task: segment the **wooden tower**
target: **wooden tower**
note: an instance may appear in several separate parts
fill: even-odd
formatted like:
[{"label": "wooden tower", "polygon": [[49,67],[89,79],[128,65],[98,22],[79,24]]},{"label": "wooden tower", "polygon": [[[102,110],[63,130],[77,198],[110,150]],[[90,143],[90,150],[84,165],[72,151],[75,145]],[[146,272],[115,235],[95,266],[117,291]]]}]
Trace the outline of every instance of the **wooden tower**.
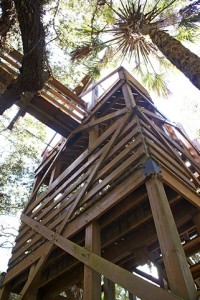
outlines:
[{"label": "wooden tower", "polygon": [[[32,193],[21,217],[22,221],[1,290],[1,300],[7,300],[11,292],[19,295],[18,299],[34,300],[39,299],[46,300],[55,299],[114,300],[116,283],[129,292],[129,299],[156,300],[197,300],[200,283],[200,260],[198,253],[200,249],[200,203],[199,166],[200,158],[198,149],[188,138],[184,132],[157,110],[146,90],[122,67],[114,72],[81,95],[82,99],[90,100],[90,108],[86,111],[82,121],[73,123],[69,132],[70,124],[68,124],[68,132],[63,132],[65,137],[58,146],[46,155],[36,171],[36,179]],[[159,274],[158,279],[139,270],[138,266],[151,262],[156,266]],[[95,95],[98,88],[99,94],[97,100]],[[105,90],[105,82],[108,86]]]}]

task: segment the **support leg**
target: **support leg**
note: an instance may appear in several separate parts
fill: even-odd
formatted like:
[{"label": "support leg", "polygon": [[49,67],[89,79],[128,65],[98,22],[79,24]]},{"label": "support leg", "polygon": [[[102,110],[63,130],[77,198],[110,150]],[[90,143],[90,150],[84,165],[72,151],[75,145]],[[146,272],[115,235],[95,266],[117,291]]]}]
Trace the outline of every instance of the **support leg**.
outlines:
[{"label": "support leg", "polygon": [[104,293],[104,300],[115,300],[115,284],[111,281],[108,279],[104,277],[104,283],[103,287]]},{"label": "support leg", "polygon": [[163,183],[156,178],[152,177],[146,182],[146,186],[154,220],[155,225],[157,233],[165,267],[171,291],[176,295],[184,299],[191,300],[197,299],[197,292],[193,280],[185,255],[171,210],[164,188]]},{"label": "support leg", "polygon": [[[100,300],[101,298],[101,275],[98,273],[89,268],[88,266],[84,266],[84,295],[83,299],[86,300]],[[87,248],[96,254],[100,255],[101,251],[100,238],[100,228],[98,223],[94,222],[89,225],[86,229],[85,244],[86,248]]]},{"label": "support leg", "polygon": [[0,299],[3,300],[8,300],[9,299],[10,291],[8,286],[3,286],[0,290]]},{"label": "support leg", "polygon": [[137,298],[137,297],[130,293],[129,294],[129,300],[136,300]]}]

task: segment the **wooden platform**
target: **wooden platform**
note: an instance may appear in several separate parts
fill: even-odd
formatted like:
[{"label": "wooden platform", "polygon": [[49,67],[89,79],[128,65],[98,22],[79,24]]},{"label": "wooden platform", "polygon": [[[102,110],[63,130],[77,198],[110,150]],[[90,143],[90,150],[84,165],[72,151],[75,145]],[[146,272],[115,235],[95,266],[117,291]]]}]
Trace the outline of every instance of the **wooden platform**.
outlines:
[{"label": "wooden platform", "polygon": [[[21,100],[17,103],[21,110],[29,113],[40,121],[60,134],[66,137],[74,129],[80,124],[82,120],[87,114],[87,104],[75,93],[62,84],[52,76],[51,76],[44,86],[42,90],[35,94],[29,102],[23,103]],[[22,55],[15,50],[11,50],[10,52],[6,53],[1,53],[0,58],[0,92],[2,93],[4,89],[8,87],[17,76],[18,76],[21,65]],[[82,88],[76,90],[78,93],[82,92]]]},{"label": "wooden platform", "polygon": [[[47,155],[37,170],[34,188],[21,218],[22,222],[1,292],[1,299],[7,299],[10,292],[20,294],[19,299],[63,299],[66,294],[68,299],[75,299],[73,292],[74,286],[79,292],[83,291],[83,300],[99,300],[103,292],[105,299],[115,299],[113,283],[119,284],[129,291],[130,299],[136,296],[142,299],[166,300],[175,299],[189,299],[196,300],[200,283],[200,259],[194,260],[193,256],[200,251],[200,218],[199,151],[181,130],[158,111],[146,90],[122,67],[115,72],[117,78],[108,90],[102,93],[97,102],[91,89],[81,96],[90,98],[95,104],[78,126],[72,130],[59,146]],[[159,275],[158,280],[138,270],[138,266],[151,262],[156,265]],[[105,279],[102,285],[101,276]]]}]

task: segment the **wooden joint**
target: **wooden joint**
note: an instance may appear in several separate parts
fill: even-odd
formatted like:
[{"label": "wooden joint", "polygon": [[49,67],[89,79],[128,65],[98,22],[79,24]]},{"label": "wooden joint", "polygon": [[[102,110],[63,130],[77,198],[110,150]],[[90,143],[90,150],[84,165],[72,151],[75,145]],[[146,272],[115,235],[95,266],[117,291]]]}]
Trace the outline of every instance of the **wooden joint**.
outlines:
[{"label": "wooden joint", "polygon": [[154,177],[160,177],[158,178],[162,177],[162,171],[159,164],[153,159],[151,157],[147,159],[143,165],[143,169],[145,178]]}]

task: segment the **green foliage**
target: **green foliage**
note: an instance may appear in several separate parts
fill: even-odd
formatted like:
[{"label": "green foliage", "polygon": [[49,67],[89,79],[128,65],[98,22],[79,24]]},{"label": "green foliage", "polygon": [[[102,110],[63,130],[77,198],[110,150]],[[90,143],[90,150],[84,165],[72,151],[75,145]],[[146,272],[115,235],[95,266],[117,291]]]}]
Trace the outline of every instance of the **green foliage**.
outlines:
[{"label": "green foliage", "polygon": [[[66,63],[65,72],[61,71],[61,66],[53,68],[54,74],[58,75],[61,80],[70,85],[73,77],[77,83],[85,74],[93,74],[94,79],[98,77],[102,69],[107,68],[111,68],[111,60],[115,66],[119,66],[122,60],[130,60],[133,69],[137,66],[145,76],[141,76],[142,83],[149,89],[156,89],[158,95],[166,97],[169,92],[167,84],[164,80],[163,67],[158,67],[165,61],[165,69],[170,65],[163,59],[161,54],[156,47],[143,32],[149,31],[148,26],[155,26],[162,29],[167,28],[172,35],[176,35],[179,40],[183,39],[193,42],[196,37],[196,29],[183,27],[181,23],[185,18],[185,14],[181,13],[186,9],[188,19],[188,9],[184,8],[188,1],[179,0],[163,1],[113,1],[81,1],[77,4],[77,2],[71,0],[67,2],[61,0],[59,8],[57,12],[57,20],[58,46],[62,48],[66,58]],[[151,56],[155,56],[160,63],[156,63],[156,69],[151,61]],[[101,59],[109,50],[112,55],[109,59]],[[83,12],[79,8],[83,6],[88,8]],[[193,16],[190,12],[189,17]],[[69,60],[71,55],[72,61]]]},{"label": "green foliage", "polygon": [[6,115],[1,117],[0,122],[0,133],[1,145],[0,150],[1,154],[0,165],[1,172],[0,173],[0,214],[14,214],[23,207],[28,198],[33,181],[34,175],[34,171],[39,162],[38,158],[44,148],[44,144],[42,144],[46,136],[45,129],[42,125],[31,117],[27,117],[20,119],[14,127],[12,131],[6,129],[11,119],[8,112]]}]

